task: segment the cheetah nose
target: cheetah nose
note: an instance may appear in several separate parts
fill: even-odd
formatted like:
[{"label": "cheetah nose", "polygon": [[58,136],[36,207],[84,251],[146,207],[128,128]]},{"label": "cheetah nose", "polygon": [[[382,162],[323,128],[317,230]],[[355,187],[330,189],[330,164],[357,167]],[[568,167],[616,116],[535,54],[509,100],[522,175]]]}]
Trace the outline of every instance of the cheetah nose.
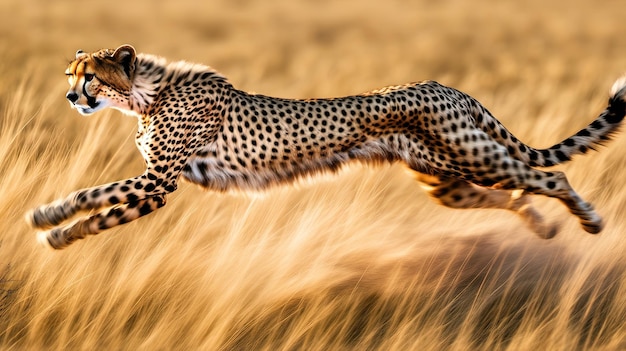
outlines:
[{"label": "cheetah nose", "polygon": [[73,92],[68,92],[70,93],[67,93],[66,97],[71,103],[75,103],[78,99],[79,97],[77,93]]}]

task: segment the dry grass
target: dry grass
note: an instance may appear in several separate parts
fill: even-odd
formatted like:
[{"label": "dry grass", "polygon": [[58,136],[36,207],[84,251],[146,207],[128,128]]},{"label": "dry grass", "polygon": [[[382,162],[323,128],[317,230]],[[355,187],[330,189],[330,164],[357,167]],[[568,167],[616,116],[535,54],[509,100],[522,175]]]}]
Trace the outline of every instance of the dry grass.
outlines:
[{"label": "dry grass", "polygon": [[536,199],[548,219],[564,223],[558,237],[548,242],[535,238],[514,215],[501,211],[459,211],[433,205],[400,166],[370,168],[353,165],[336,176],[276,189],[260,195],[204,193],[185,183],[158,213],[54,253],[36,246],[34,234],[21,217],[26,210],[79,188],[137,175],[143,166],[132,142],[136,122],[113,111],[82,119],[64,103],[64,65],[76,49],[92,50],[131,42],[141,51],[210,64],[228,76],[239,88],[286,97],[335,96],[420,79],[435,79],[463,90],[478,98],[521,139],[535,146],[548,146],[582,128],[603,108],[610,84],[626,67],[625,4],[621,1],[458,1],[257,1],[165,2],[108,0],[99,4],[27,0],[7,0],[0,2],[0,262],[0,349],[29,349],[379,350],[573,350],[621,350],[626,348],[625,190],[624,185],[626,136],[620,135],[608,147],[563,166],[575,188],[596,206],[609,225],[599,237],[586,234],[556,200]]}]

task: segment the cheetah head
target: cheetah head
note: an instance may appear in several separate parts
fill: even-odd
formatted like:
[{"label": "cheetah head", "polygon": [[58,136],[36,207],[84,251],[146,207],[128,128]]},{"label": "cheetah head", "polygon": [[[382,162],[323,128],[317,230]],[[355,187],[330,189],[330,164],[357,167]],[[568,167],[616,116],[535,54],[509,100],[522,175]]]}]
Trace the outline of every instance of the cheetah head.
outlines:
[{"label": "cheetah head", "polygon": [[122,109],[128,109],[129,99],[135,68],[136,53],[134,47],[127,45],[123,45],[114,50],[105,49],[92,53],[86,53],[81,50],[77,51],[76,57],[69,65],[65,73],[67,75],[70,86],[66,96],[72,107],[77,109],[83,115],[88,115],[107,107],[114,107]]}]

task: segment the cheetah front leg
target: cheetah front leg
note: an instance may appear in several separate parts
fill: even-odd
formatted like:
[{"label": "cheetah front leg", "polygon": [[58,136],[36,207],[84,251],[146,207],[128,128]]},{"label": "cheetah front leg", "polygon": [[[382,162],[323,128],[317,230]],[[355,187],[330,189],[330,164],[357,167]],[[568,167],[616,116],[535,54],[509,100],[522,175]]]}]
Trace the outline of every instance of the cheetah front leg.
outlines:
[{"label": "cheetah front leg", "polygon": [[[169,112],[162,111],[141,120],[137,144],[144,157],[147,168],[142,175],[128,179],[73,192],[64,199],[39,207],[28,213],[26,218],[34,228],[49,230],[39,236],[55,248],[64,247],[88,234],[96,234],[105,229],[134,220],[165,205],[165,196],[177,189],[177,180],[190,153],[189,149],[194,149],[189,135],[194,131],[184,130],[172,132],[170,126],[161,122],[170,118]],[[58,226],[83,211],[93,211],[97,213],[63,227]]]},{"label": "cheetah front leg", "polygon": [[[151,212],[165,205],[165,195],[176,190],[176,178],[170,174],[169,180],[164,174],[148,169],[143,175],[125,180],[74,192],[64,199],[37,208],[27,214],[27,219],[33,227],[50,230],[40,233],[40,241],[49,243],[52,247],[57,249],[65,247],[88,234],[96,234],[108,228],[134,220]],[[69,225],[62,227],[56,227],[80,212],[94,210],[99,211],[104,208],[108,208],[86,218],[82,218]]]},{"label": "cheetah front leg", "polygon": [[128,203],[122,204],[88,217],[80,219],[69,225],[62,227],[56,227],[48,231],[43,231],[38,234],[38,240],[44,244],[48,244],[55,249],[61,249],[68,246],[78,239],[83,239],[87,235],[95,235],[109,228],[129,222],[148,214],[159,208],[164,206],[166,202],[164,195],[154,195],[138,201],[132,201]]},{"label": "cheetah front leg", "polygon": [[452,208],[467,209],[477,208],[504,209],[515,212],[523,219],[527,226],[539,236],[546,239],[554,237],[559,229],[556,225],[547,225],[544,220],[542,215],[532,207],[531,200],[529,196],[522,190],[509,191],[482,187],[465,181],[436,175],[431,175],[415,172],[416,178],[420,184],[434,200],[441,204]]},{"label": "cheetah front leg", "polygon": [[173,192],[176,188],[176,179],[164,180],[162,175],[148,170],[143,175],[125,180],[94,187],[73,192],[64,199],[39,207],[28,213],[26,217],[33,227],[41,229],[48,229],[56,226],[71,218],[82,211],[98,210],[116,205],[134,202],[157,195]]}]

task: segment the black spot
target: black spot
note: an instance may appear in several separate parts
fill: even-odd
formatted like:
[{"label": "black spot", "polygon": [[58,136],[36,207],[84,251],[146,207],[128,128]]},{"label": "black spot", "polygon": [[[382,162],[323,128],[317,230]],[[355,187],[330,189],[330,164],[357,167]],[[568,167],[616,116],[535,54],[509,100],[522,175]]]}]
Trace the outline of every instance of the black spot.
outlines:
[{"label": "black spot", "polygon": [[561,143],[564,145],[570,147],[575,146],[575,140],[571,138],[569,138],[565,140]]},{"label": "black spot", "polygon": [[506,130],[505,129],[501,129],[500,131],[500,135],[502,139],[507,140],[508,138],[508,134]]},{"label": "black spot", "polygon": [[559,161],[564,162],[569,160],[570,159],[566,154],[561,151],[557,151],[556,150],[555,155],[559,160]]},{"label": "black spot", "polygon": [[586,129],[583,129],[579,131],[576,135],[577,136],[581,136],[586,137],[591,136],[590,132]]},{"label": "black spot", "polygon": [[83,191],[78,194],[77,198],[80,203],[82,203],[86,202],[87,198],[86,193]]},{"label": "black spot", "polygon": [[618,123],[622,121],[625,115],[626,111],[626,102],[619,98],[614,97],[609,100],[608,114],[605,116],[605,120],[609,123],[613,124]]},{"label": "black spot", "polygon": [[553,181],[548,181],[546,184],[546,186],[550,189],[554,189],[556,187],[556,183]]},{"label": "black spot", "polygon": [[148,202],[144,203],[139,209],[140,216],[144,216],[144,215],[148,214],[153,211],[152,208]]},{"label": "black spot", "polygon": [[508,153],[512,155],[513,154],[515,154],[515,150],[516,151],[514,147],[512,145],[508,145],[510,146],[507,146],[507,149]]},{"label": "black spot", "polygon": [[[132,194],[127,194],[126,199],[127,197],[128,206],[132,208],[135,207],[138,202],[138,197],[134,194],[130,193]],[[134,206],[131,205],[135,204],[134,205]]]},{"label": "black spot", "polygon": [[611,124],[616,124],[621,122],[624,118],[625,113],[622,109],[622,112],[618,113],[613,113],[613,112],[606,115],[605,116],[605,121]]},{"label": "black spot", "polygon": [[599,120],[595,120],[590,126],[595,129],[598,130],[603,128],[604,126],[604,124]]}]

